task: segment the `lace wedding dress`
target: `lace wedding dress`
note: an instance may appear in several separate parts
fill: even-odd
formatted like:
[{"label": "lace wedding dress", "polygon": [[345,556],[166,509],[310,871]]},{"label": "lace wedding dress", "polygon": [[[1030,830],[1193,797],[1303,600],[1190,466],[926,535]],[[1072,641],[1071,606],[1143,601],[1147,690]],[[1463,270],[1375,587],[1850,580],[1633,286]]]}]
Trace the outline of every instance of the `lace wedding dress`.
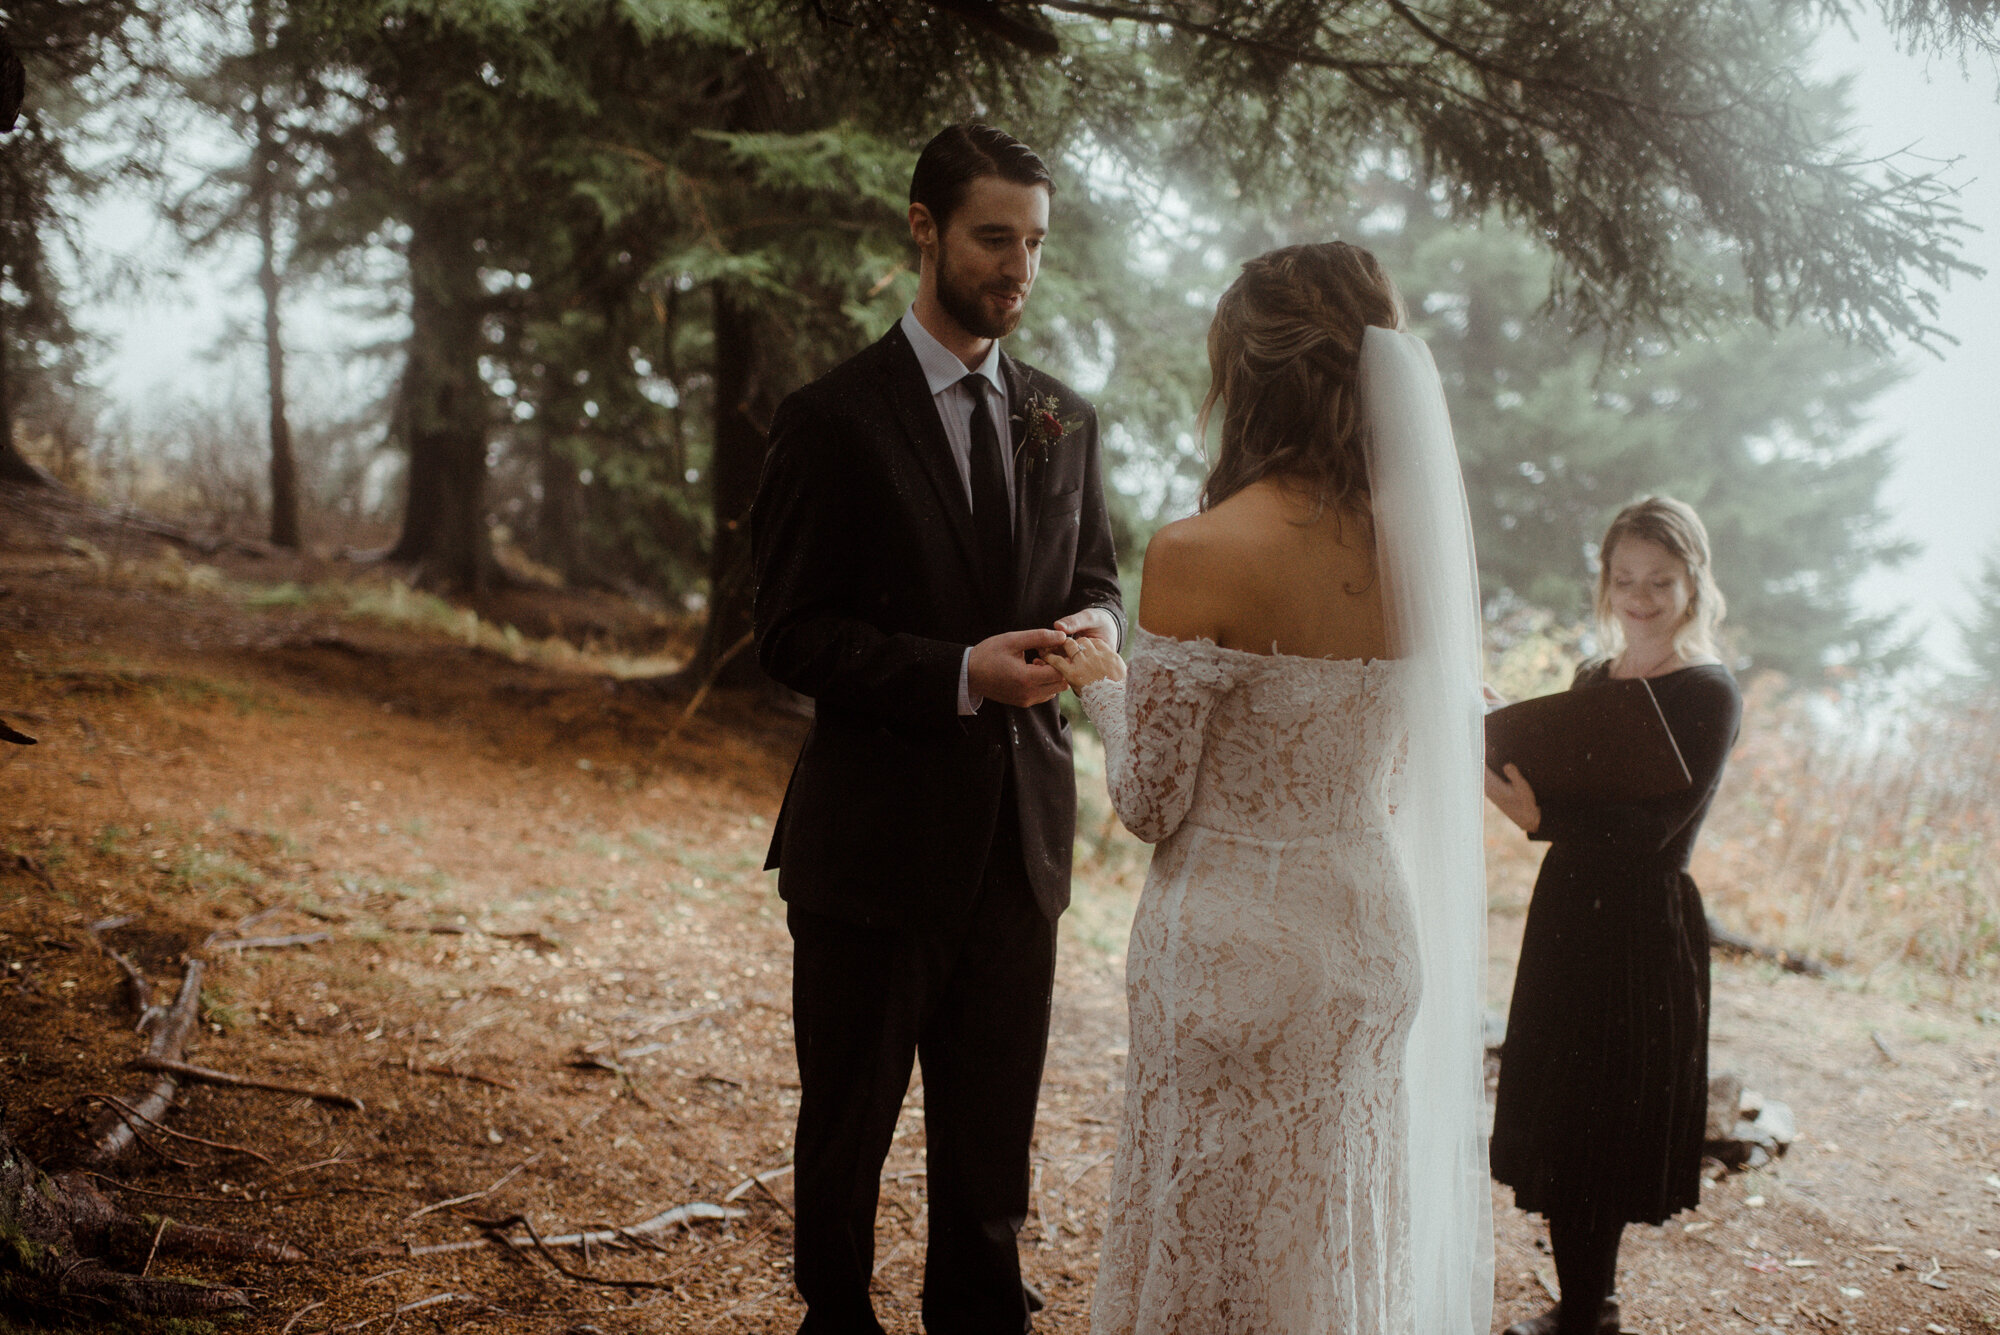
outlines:
[{"label": "lace wedding dress", "polygon": [[1122,820],[1157,848],[1134,923],[1127,962],[1131,1033],[1125,1102],[1092,1317],[1092,1335],[1485,1335],[1491,1318],[1493,1254],[1486,1150],[1481,991],[1485,964],[1478,588],[1464,493],[1439,375],[1422,340],[1394,330],[1368,328],[1357,373],[1390,654],[1374,661],[1269,656],[1134,632],[1126,681],[1087,685],[1082,699],[1105,744],[1108,787]]},{"label": "lace wedding dress", "polygon": [[1127,964],[1131,1030],[1125,1108],[1091,1324],[1094,1332],[1315,1332],[1387,1335],[1412,1329],[1404,1049],[1419,998],[1420,958],[1409,889],[1388,831],[1406,745],[1404,662],[1266,656],[1136,632],[1127,680],[1086,686],[1083,703],[1104,740],[1110,794],[1129,829],[1158,846],[1132,932]]}]

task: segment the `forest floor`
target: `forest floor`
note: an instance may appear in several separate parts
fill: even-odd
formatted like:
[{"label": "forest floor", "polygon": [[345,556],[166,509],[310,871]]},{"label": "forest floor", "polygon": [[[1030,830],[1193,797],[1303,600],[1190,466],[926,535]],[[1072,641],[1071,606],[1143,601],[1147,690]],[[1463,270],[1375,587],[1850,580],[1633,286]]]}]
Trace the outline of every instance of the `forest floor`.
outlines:
[{"label": "forest floor", "polygon": [[[142,1082],[123,979],[89,925],[126,917],[101,935],[165,986],[214,932],[196,1062],[245,1075],[336,1089],[363,1101],[365,1112],[264,1090],[188,1086],[168,1125],[238,1151],[152,1135],[105,1185],[129,1207],[279,1236],[314,1256],[297,1266],[155,1262],[155,1271],[226,1280],[254,1291],[243,1331],[409,1330],[791,1332],[801,1314],[789,1281],[789,1156],[797,1090],[788,1029],[789,946],[762,854],[803,721],[724,691],[681,727],[682,704],[514,637],[497,649],[478,627],[359,613],[352,568],[238,554],[193,565],[154,540],[0,497],[0,715],[41,744],[0,750],[0,1096],[23,1146],[50,1163],[76,1148],[93,1092],[129,1098]],[[1628,1234],[1622,1288],[1629,1331],[1971,1332],[2000,1327],[2000,1034],[1991,996],[1945,998],[1890,976],[1817,979],[1718,960],[1711,1063],[1794,1108],[1802,1136],[1765,1170],[1716,1176],[1698,1212]],[[1120,1106],[1124,1040],[1120,953],[1144,858],[1102,823],[1101,794],[1087,814],[1076,910],[1067,917],[1023,1256],[1027,1276],[1050,1300],[1036,1330],[1083,1333]],[[920,1088],[913,1091],[883,1178],[877,1303],[892,1332],[915,1332],[925,1221]],[[480,608],[487,622],[561,633],[633,665],[683,652],[686,630],[614,599],[515,593]],[[571,1270],[667,1287],[623,1288],[566,1278],[534,1251],[414,1249],[483,1238],[481,1221],[524,1215],[543,1236],[640,1222],[692,1201],[742,1212],[649,1236],[646,1246],[557,1251]],[[1498,1326],[1540,1308],[1553,1278],[1540,1227],[1496,1190]],[[1505,1000],[1534,853],[1493,833],[1492,996]],[[229,949],[241,936],[308,936],[300,945]]]}]

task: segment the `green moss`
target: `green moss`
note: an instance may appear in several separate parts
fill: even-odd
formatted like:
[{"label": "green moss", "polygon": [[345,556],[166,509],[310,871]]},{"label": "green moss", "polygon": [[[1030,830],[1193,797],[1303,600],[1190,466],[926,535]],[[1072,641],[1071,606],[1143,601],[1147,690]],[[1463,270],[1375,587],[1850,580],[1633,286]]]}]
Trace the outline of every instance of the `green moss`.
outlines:
[{"label": "green moss", "polygon": [[217,986],[202,988],[200,1000],[201,1015],[204,1022],[228,1030],[235,1030],[248,1026],[254,1019],[248,1007],[238,1001],[230,990],[224,987]]}]

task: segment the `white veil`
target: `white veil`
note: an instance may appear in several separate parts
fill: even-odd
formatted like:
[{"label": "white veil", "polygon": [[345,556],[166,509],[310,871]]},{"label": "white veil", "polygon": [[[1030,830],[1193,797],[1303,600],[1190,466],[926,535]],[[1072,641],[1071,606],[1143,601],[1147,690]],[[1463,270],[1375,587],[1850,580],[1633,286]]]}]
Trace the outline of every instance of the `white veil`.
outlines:
[{"label": "white veil", "polygon": [[1486,958],[1481,769],[1483,762],[1479,600],[1468,509],[1442,387],[1428,347],[1412,335],[1372,326],[1364,333],[1358,374],[1377,546],[1393,655],[1413,660],[1410,737],[1403,796],[1394,817],[1394,837],[1412,889],[1420,939],[1423,995],[1407,1049],[1412,1267],[1416,1329],[1422,1335],[1483,1335],[1491,1327],[1493,1252],[1484,1104],[1482,1009]]}]

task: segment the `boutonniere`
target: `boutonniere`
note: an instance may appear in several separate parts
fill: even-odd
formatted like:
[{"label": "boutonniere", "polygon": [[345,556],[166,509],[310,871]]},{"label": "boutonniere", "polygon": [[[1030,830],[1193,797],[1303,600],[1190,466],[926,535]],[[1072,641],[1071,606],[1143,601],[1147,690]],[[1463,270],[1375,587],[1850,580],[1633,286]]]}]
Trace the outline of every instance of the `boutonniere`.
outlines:
[{"label": "boutonniere", "polygon": [[1030,477],[1055,444],[1083,424],[1081,415],[1063,416],[1061,402],[1054,394],[1030,394],[1016,418],[1022,429],[1017,432],[1020,441],[1015,453],[1017,470]]}]

